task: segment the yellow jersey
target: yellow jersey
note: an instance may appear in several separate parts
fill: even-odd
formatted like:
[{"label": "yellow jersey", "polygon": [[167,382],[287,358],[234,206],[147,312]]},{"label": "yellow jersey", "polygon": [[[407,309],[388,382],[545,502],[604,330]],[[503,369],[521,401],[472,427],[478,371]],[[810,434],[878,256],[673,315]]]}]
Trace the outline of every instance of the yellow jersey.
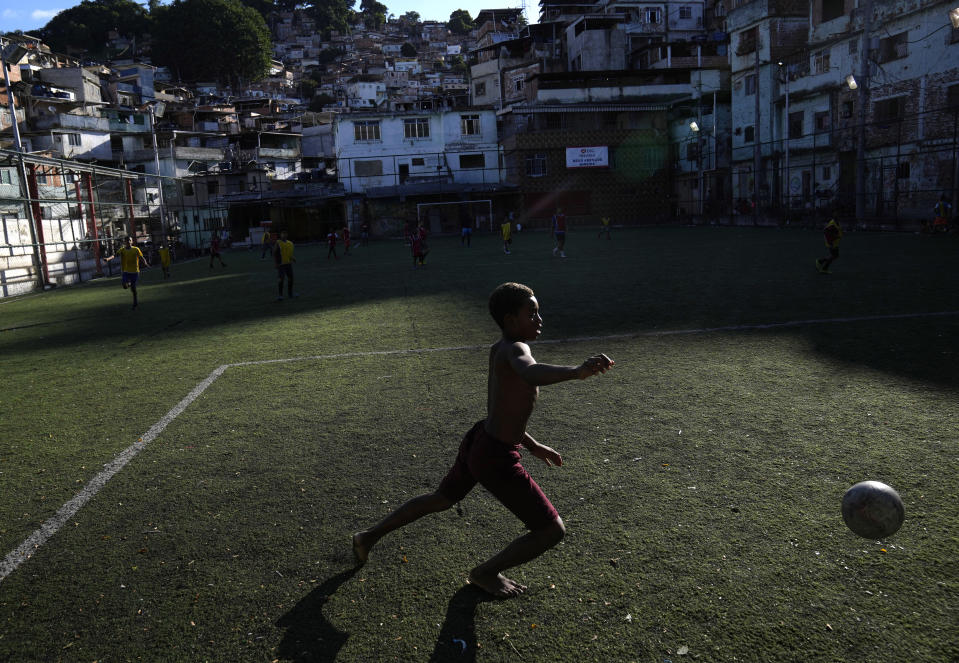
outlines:
[{"label": "yellow jersey", "polygon": [[170,252],[169,248],[159,248],[158,251],[160,262],[163,267],[169,267],[171,263],[171,259]]},{"label": "yellow jersey", "polygon": [[290,240],[278,240],[276,245],[280,255],[280,259],[279,264],[289,264],[293,261],[294,245]]},{"label": "yellow jersey", "polygon": [[121,271],[129,273],[138,273],[140,270],[140,261],[144,258],[141,250],[134,246],[129,248],[125,247],[121,247],[118,251],[121,259]]},{"label": "yellow jersey", "polygon": [[511,237],[511,223],[507,222],[501,225],[501,229],[502,237],[504,241],[508,241]]}]

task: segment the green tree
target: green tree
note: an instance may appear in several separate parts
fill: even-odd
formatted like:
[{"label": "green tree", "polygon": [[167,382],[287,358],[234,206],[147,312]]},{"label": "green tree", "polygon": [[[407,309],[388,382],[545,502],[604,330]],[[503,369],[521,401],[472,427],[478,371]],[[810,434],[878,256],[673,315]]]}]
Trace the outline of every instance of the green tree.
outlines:
[{"label": "green tree", "polygon": [[66,53],[85,53],[92,57],[99,58],[108,54],[108,43],[110,31],[117,31],[120,35],[129,39],[137,39],[150,31],[150,16],[144,8],[132,0],[84,0],[78,5],[62,11],[52,18],[40,31],[40,36],[54,51]]},{"label": "green tree", "polygon": [[321,112],[324,106],[333,105],[336,103],[336,98],[326,93],[322,93],[313,97],[312,98],[309,103],[309,110],[316,112]]},{"label": "green tree", "polygon": [[236,87],[243,81],[257,80],[265,76],[269,69],[272,51],[269,31],[263,18],[257,11],[243,5],[237,0],[175,0],[172,4],[162,7],[154,18],[154,26],[152,51],[154,64],[168,66],[184,81],[213,80]]},{"label": "green tree", "polygon": [[474,21],[467,10],[457,9],[451,13],[449,20],[447,24],[449,30],[455,34],[462,35],[468,35],[474,28]]},{"label": "green tree", "polygon": [[242,4],[255,10],[259,13],[266,19],[268,18],[270,14],[278,10],[275,0],[239,0]]},{"label": "green tree", "polygon": [[450,70],[455,73],[466,74],[468,70],[466,62],[462,55],[456,55],[450,56],[449,64]]},{"label": "green tree", "polygon": [[403,57],[414,57],[417,55],[417,51],[415,47],[409,42],[405,42],[401,47],[401,51],[400,52]]},{"label": "green tree", "polygon": [[375,0],[361,0],[360,11],[367,28],[378,30],[386,20],[386,15],[388,10],[387,6]]},{"label": "green tree", "polygon": [[318,31],[327,36],[334,30],[345,33],[349,31],[350,23],[353,19],[354,13],[352,9],[355,0],[313,0],[308,7],[308,12],[316,23]]}]

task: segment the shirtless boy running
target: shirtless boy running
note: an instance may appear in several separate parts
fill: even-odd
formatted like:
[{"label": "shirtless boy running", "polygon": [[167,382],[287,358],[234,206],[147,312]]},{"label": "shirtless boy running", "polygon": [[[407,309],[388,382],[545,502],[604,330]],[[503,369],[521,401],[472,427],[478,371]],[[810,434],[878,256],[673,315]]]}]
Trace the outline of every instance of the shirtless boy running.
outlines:
[{"label": "shirtless boy running", "polygon": [[584,379],[612,368],[614,362],[603,354],[592,356],[578,366],[560,366],[536,363],[527,344],[540,336],[542,325],[538,303],[531,289],[518,283],[505,283],[495,289],[489,300],[490,313],[503,331],[503,337],[490,348],[487,417],[475,424],[462,441],[454,464],[435,491],[409,500],[371,528],[353,535],[353,549],[358,565],[366,563],[370,551],[383,536],[426,515],[448,509],[463,498],[478,482],[524,522],[529,532],[512,541],[506,548],[470,571],[469,581],[496,597],[507,598],[521,594],[527,587],[503,576],[501,572],[536,558],[563,538],[566,528],[556,510],[521,464],[520,445],[549,465],[562,465],[562,458],[555,450],[536,441],[525,430],[541,386],[576,379]]}]

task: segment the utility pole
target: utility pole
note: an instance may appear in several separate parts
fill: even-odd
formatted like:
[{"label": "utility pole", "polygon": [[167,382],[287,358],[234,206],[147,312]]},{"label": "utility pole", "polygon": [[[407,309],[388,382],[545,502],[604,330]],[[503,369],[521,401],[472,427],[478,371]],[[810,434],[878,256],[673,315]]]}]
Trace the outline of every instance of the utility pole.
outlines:
[{"label": "utility pole", "polygon": [[0,65],[3,69],[4,80],[9,109],[11,115],[12,131],[15,151],[22,152],[22,146],[16,113],[15,101],[9,78],[8,67],[11,64],[17,64],[27,52],[27,49],[17,43],[11,42],[0,54]]},{"label": "utility pole", "polygon": [[157,186],[158,190],[158,198],[160,210],[160,215],[162,238],[161,243],[166,241],[168,233],[167,233],[166,210],[163,192],[163,181],[160,172],[160,166],[156,128],[156,118],[154,104],[149,104],[148,108],[150,116],[151,124],[152,143]]},{"label": "utility pole", "polygon": [[861,39],[860,52],[861,67],[860,71],[858,103],[858,132],[856,156],[856,191],[855,208],[856,222],[861,224],[865,215],[866,200],[865,183],[866,173],[865,154],[867,109],[869,94],[869,84],[870,64],[869,59],[870,43],[870,36],[873,12],[873,0],[865,0],[863,19],[863,30]]},{"label": "utility pole", "polygon": [[754,163],[753,167],[754,175],[753,210],[753,219],[754,225],[758,225],[759,216],[761,156],[762,151],[761,144],[760,119],[761,115],[760,90],[760,60],[758,32],[757,26],[757,36],[755,50],[755,99],[754,122]]}]

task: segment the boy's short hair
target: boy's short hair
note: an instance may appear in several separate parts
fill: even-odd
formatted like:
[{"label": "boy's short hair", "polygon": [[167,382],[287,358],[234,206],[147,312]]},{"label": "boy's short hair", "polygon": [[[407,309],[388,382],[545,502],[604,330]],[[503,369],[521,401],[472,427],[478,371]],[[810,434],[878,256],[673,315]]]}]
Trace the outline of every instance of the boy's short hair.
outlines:
[{"label": "boy's short hair", "polygon": [[489,311],[499,327],[503,329],[505,316],[516,312],[528,302],[530,297],[534,296],[532,289],[525,285],[513,282],[509,282],[499,285],[491,294],[489,300]]}]

